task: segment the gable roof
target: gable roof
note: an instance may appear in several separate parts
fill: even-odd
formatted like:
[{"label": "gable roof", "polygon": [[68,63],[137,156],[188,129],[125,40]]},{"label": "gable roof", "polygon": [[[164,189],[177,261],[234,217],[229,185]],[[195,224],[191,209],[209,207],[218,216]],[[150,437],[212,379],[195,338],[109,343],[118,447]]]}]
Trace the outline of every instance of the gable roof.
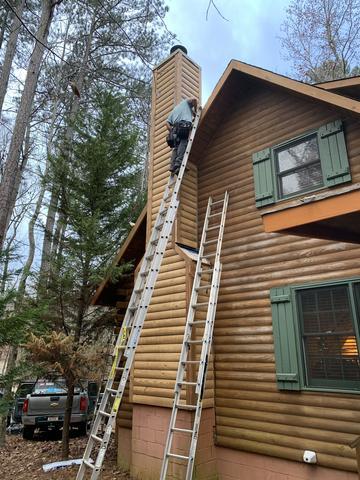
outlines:
[{"label": "gable roof", "polygon": [[[358,115],[360,114],[360,101],[348,97],[331,91],[327,88],[323,88],[324,84],[318,86],[304,83],[276,73],[235,60],[231,60],[215,87],[204,107],[201,119],[192,149],[191,160],[196,163],[198,157],[202,155],[203,149],[211,137],[227,108],[232,108],[234,92],[239,92],[243,89],[249,89],[253,81],[258,82],[285,89],[292,93],[303,96],[311,100],[339,108],[348,113]],[[346,79],[347,87],[351,79]]]},{"label": "gable roof", "polygon": [[327,90],[325,84],[321,86],[307,84],[273,72],[236,60],[231,60],[223,74],[214,89],[203,110],[203,118],[207,114],[218,95],[234,72],[239,72],[249,76],[289,90],[303,95],[344,109],[353,112],[360,114],[360,102],[332,92]]},{"label": "gable roof", "polygon": [[351,77],[334,80],[324,82],[320,82],[314,85],[326,90],[341,89],[351,87],[359,87],[360,85],[360,76],[353,76],[355,77]]}]

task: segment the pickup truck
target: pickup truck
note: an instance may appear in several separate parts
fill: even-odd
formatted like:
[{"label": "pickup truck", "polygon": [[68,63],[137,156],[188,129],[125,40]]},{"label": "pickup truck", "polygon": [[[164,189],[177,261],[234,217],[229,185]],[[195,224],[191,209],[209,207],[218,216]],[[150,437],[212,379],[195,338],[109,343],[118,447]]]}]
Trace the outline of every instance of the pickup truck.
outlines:
[{"label": "pickup truck", "polygon": [[[32,440],[36,428],[43,431],[60,429],[63,425],[67,393],[65,383],[63,379],[58,379],[53,381],[47,380],[37,380],[31,393],[27,395],[23,405],[22,417],[23,429],[23,438],[27,440]],[[71,427],[76,427],[81,434],[86,434],[87,426],[92,417],[96,403],[97,393],[97,384],[94,382],[81,382],[81,385],[75,386],[71,419]]]},{"label": "pickup truck", "polygon": [[36,380],[27,380],[29,381],[24,381],[20,383],[16,391],[14,399],[14,405],[12,411],[12,420],[14,423],[21,424],[23,405],[27,395],[31,393],[36,382]]}]

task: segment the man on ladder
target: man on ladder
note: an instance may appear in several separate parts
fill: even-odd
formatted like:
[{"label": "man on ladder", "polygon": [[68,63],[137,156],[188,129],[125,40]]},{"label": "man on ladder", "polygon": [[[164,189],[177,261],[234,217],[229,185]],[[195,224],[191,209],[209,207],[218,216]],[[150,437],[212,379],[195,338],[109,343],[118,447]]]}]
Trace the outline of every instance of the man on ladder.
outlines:
[{"label": "man on ladder", "polygon": [[192,126],[193,116],[195,115],[197,108],[197,99],[194,98],[182,100],[178,105],[176,105],[168,117],[166,125],[169,132],[166,139],[169,146],[173,149],[170,164],[170,169],[171,174],[178,175],[179,171],[185,152],[189,136]]},{"label": "man on ladder", "polygon": [[[191,148],[200,119],[201,108],[196,113],[192,128],[185,145],[185,149],[182,160],[176,171],[177,179],[171,174],[165,188],[156,218],[134,286],[128,305],[124,319],[114,347],[112,364],[101,401],[95,417],[76,480],[83,480],[87,473],[91,473],[90,480],[97,480],[100,475],[105,456],[116,421],[117,415],[132,366],[136,350],[153,292],[156,281],[174,223],[179,203],[179,191]],[[176,118],[171,120],[176,124]],[[192,100],[191,105],[195,105]]]}]

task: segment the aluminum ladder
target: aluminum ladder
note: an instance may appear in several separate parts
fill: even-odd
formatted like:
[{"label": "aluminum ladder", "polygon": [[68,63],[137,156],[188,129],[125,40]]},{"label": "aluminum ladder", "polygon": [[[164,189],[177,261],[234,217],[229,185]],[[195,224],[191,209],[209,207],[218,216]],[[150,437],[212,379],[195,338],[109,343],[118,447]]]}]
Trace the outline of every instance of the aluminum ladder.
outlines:
[{"label": "aluminum ladder", "polygon": [[107,449],[111,438],[112,432],[133,362],[135,353],[161,264],[171,232],[176,215],[179,203],[178,195],[188,159],[201,115],[201,109],[197,110],[182,163],[177,177],[170,174],[159,209],[134,287],[121,328],[114,347],[112,365],[106,385],[89,437],[82,461],[75,480],[82,480],[89,471],[91,480],[95,480],[99,478]]},{"label": "aluminum ladder", "polygon": [[[199,431],[208,362],[211,351],[214,324],[221,273],[220,257],[229,195],[225,191],[224,199],[214,202],[211,196],[209,199],[203,228],[188,314],[185,329],[176,380],[172,412],[164,452],[160,480],[166,480],[170,461],[175,460],[183,462],[186,469],[186,480],[192,480],[195,455]],[[177,417],[179,410],[194,411],[194,416],[191,429],[177,427]],[[176,434],[189,435],[188,452],[179,454],[173,451],[173,446]],[[189,386],[194,390],[193,400],[190,405],[185,401],[186,393],[182,390]],[[193,367],[197,368],[197,373],[193,374],[193,379],[189,373]],[[196,349],[201,349],[199,354]],[[201,329],[199,334],[197,329]],[[207,301],[203,301],[205,297]]]}]

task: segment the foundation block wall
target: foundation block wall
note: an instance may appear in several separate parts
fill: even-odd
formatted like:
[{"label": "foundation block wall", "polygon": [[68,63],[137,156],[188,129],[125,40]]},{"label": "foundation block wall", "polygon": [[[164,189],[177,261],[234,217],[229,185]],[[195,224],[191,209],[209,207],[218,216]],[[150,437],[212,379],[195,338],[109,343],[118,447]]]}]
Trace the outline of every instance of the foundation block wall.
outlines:
[{"label": "foundation block wall", "polygon": [[[336,470],[315,465],[310,465],[253,453],[249,453],[222,447],[217,447],[214,442],[215,422],[214,408],[203,409],[195,462],[193,480],[358,480],[359,476],[355,473]],[[130,471],[135,480],[159,480],[164,448],[170,419],[171,410],[168,408],[139,405],[134,404],[133,429],[118,428],[118,462],[121,467]],[[184,480],[185,476],[184,469],[182,462],[172,462],[167,480]],[[179,435],[174,443],[173,452],[186,454],[187,435]],[[191,424],[191,413],[182,411],[177,425],[182,428],[189,428]]]},{"label": "foundation block wall", "polygon": [[[170,419],[171,410],[168,408],[134,405],[132,437],[131,443],[132,448],[130,473],[138,480],[159,480],[160,473],[164,450]],[[213,409],[205,409],[202,414],[193,480],[217,480],[215,449],[213,433],[215,418]],[[189,434],[175,434],[172,451],[180,454],[187,455],[189,438]],[[183,480],[185,475],[184,462],[170,462],[168,480]],[[181,428],[192,428],[192,412],[181,411],[176,425]],[[119,437],[119,443],[123,442]],[[123,459],[123,464],[127,463]],[[127,450],[123,447],[122,451]]]},{"label": "foundation block wall", "polygon": [[234,450],[220,447],[216,447],[217,468],[219,473],[219,480],[355,480],[360,479],[358,475],[354,473],[336,470],[315,465],[310,465],[268,456]]}]

